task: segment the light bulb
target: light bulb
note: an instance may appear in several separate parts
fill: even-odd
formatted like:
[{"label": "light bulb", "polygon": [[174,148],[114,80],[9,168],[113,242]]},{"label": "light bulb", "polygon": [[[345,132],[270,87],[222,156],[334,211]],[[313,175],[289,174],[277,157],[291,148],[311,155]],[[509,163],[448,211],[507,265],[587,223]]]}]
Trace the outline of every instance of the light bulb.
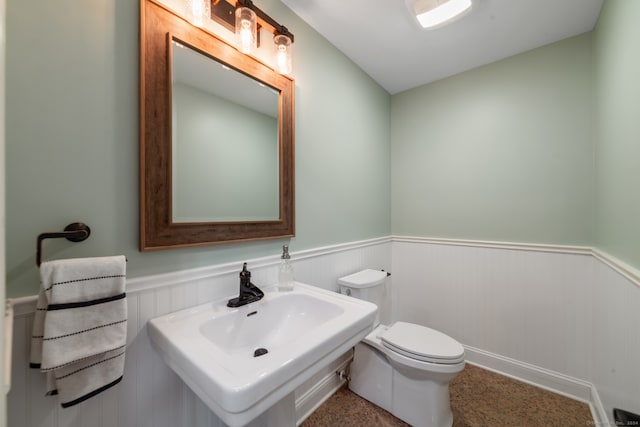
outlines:
[{"label": "light bulb", "polygon": [[251,29],[250,22],[246,20],[242,20],[240,31],[240,48],[243,53],[251,53],[253,49],[253,35]]},{"label": "light bulb", "polygon": [[210,4],[209,0],[189,0],[191,17],[191,22],[194,26],[203,27],[206,19],[210,19]]},{"label": "light bulb", "polygon": [[288,74],[292,72],[291,38],[283,34],[275,35],[274,37],[275,57],[276,71],[281,74]]},{"label": "light bulb", "polygon": [[241,7],[236,10],[235,15],[237,46],[242,53],[250,54],[257,48],[257,21],[255,12],[248,8]]}]

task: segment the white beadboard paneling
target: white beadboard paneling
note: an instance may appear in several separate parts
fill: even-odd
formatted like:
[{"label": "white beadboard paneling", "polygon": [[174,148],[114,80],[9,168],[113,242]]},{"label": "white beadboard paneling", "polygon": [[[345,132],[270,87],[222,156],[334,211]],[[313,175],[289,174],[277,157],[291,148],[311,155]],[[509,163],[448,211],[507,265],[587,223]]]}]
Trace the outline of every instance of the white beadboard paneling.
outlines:
[{"label": "white beadboard paneling", "polygon": [[[137,346],[136,363],[137,369],[135,374],[136,390],[135,400],[137,412],[136,415],[136,425],[140,427],[153,427],[154,408],[153,407],[153,397],[155,392],[153,388],[154,359],[158,357],[152,349],[150,341],[145,326],[148,320],[156,316],[156,290],[150,290],[142,293],[138,295],[138,320],[141,327],[137,334],[134,342]],[[165,289],[160,289],[161,293]]]},{"label": "white beadboard paneling", "polygon": [[640,287],[640,270],[637,269],[599,249],[593,247],[592,251],[594,256],[608,266],[613,270],[623,276],[636,286]]},{"label": "white beadboard paneling", "polygon": [[136,340],[140,329],[139,322],[139,294],[133,294],[129,293],[127,296],[128,316],[127,325],[127,350],[125,356],[125,363],[123,379],[114,391],[117,397],[118,407],[118,425],[136,425],[137,419],[137,406],[129,403],[136,401],[136,394],[137,388],[136,375],[138,371],[138,356],[140,344]]},{"label": "white beadboard paneling", "polygon": [[28,345],[26,341],[30,338],[30,334],[27,330],[27,317],[23,315],[14,317],[12,368],[11,376],[12,378],[12,387],[7,397],[8,402],[7,425],[14,426],[27,425],[28,402],[29,392],[27,388]]},{"label": "white beadboard paneling", "polygon": [[[495,354],[504,360],[515,360],[522,366],[535,367],[524,371],[535,383],[536,371],[558,373],[557,378],[570,378],[592,384],[592,410],[598,422],[607,425],[613,406],[640,413],[640,370],[636,367],[640,352],[640,337],[636,313],[640,303],[640,272],[611,256],[593,248],[571,247],[421,238],[394,237],[392,245],[392,262],[394,274],[395,311],[398,320],[407,320],[442,330],[467,345],[487,354]],[[556,390],[573,389],[569,382],[560,379]],[[537,377],[550,379],[547,386],[553,388],[554,375]],[[584,391],[575,397],[584,398]]]},{"label": "white beadboard paneling", "polygon": [[601,262],[596,267],[596,285],[594,294],[593,327],[595,338],[593,343],[594,373],[593,381],[609,416],[614,407],[640,414],[640,370],[637,365],[640,355],[640,330],[638,318],[638,307],[640,307],[640,289],[616,271]]},{"label": "white beadboard paneling", "polygon": [[106,425],[118,425],[119,421],[118,408],[118,391],[114,387],[104,392],[103,400],[100,409],[100,418],[101,424]]},{"label": "white beadboard paneling", "polygon": [[292,261],[292,266],[294,270],[294,277],[299,281],[303,283],[313,283],[313,267],[314,261],[311,257],[306,259]]},{"label": "white beadboard paneling", "polygon": [[[60,407],[56,397],[44,397],[44,375],[28,367],[31,325],[35,303],[34,297],[19,299],[14,320],[14,338],[12,376],[14,381],[8,399],[8,426],[33,427],[225,427],[222,423],[163,361],[153,348],[146,330],[146,324],[149,319],[174,311],[211,301],[234,296],[238,291],[239,277],[242,261],[162,275],[144,277],[127,280],[128,332],[124,379],[117,386],[76,406],[66,409]],[[390,238],[381,238],[291,253],[297,280],[317,285],[314,278],[326,289],[335,289],[338,276],[366,267],[378,268],[378,264],[390,265]],[[276,283],[279,256],[248,260],[252,281],[259,286],[268,286]]]},{"label": "white beadboard paneling", "polygon": [[590,378],[590,364],[584,361],[584,351],[590,347],[590,321],[592,256],[582,254],[516,250],[491,247],[487,248],[426,243],[393,242],[393,264],[397,319],[418,323],[440,330],[468,345],[510,358],[579,378]]},{"label": "white beadboard paneling", "polygon": [[[434,239],[383,238],[291,253],[297,280],[335,291],[338,278],[364,268],[384,269],[392,273],[389,289],[393,297],[393,317],[436,328],[452,336],[479,354],[494,355],[493,360],[519,369],[535,383],[536,374],[553,387],[556,376],[570,395],[572,381],[593,383],[592,396],[599,396],[605,409],[595,406],[604,423],[613,406],[640,413],[640,372],[637,368],[640,340],[635,312],[640,304],[640,287],[634,271],[611,257],[582,248]],[[127,280],[128,322],[128,343],[124,379],[118,386],[75,407],[61,410],[56,398],[43,396],[45,376],[27,366],[34,298],[20,298],[15,310],[12,377],[13,383],[8,399],[8,426],[33,427],[158,427],[223,427],[222,423],[164,363],[152,346],[146,332],[146,323],[150,318],[205,302],[233,296],[238,290],[238,273],[243,261],[157,276]],[[279,256],[248,260],[255,282],[259,287],[276,283]]]}]

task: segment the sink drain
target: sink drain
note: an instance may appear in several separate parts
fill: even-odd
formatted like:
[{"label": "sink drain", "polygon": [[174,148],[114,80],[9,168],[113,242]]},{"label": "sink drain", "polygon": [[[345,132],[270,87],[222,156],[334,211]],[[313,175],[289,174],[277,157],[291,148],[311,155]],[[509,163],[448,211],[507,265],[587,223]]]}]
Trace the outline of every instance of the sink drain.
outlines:
[{"label": "sink drain", "polygon": [[259,348],[254,351],[254,357],[258,357],[268,353],[268,350],[264,348]]}]

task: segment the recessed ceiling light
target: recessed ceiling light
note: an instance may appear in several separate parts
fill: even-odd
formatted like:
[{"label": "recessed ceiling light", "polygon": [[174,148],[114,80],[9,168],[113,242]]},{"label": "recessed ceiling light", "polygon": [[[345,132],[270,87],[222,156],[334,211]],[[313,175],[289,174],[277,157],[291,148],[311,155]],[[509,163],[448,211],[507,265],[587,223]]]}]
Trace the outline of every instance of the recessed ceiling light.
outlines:
[{"label": "recessed ceiling light", "polygon": [[411,10],[415,15],[422,27],[431,29],[439,27],[448,23],[455,19],[462,16],[471,10],[472,0],[409,0],[408,2]]}]

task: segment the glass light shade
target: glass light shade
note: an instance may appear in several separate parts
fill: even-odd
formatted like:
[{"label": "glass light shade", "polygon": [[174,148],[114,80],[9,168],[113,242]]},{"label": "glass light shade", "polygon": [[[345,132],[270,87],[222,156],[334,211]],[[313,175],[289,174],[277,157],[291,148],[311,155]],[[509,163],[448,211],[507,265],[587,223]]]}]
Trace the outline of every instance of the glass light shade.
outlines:
[{"label": "glass light shade", "polygon": [[472,0],[416,0],[414,4],[414,11],[419,22],[423,28],[435,28],[441,26],[454,19],[461,16],[470,10],[472,4]]},{"label": "glass light shade", "polygon": [[241,7],[235,10],[235,28],[237,47],[242,53],[249,54],[253,53],[257,47],[257,18],[254,11],[245,7]]},{"label": "glass light shade", "polygon": [[276,71],[281,74],[287,74],[291,73],[292,69],[292,43],[291,38],[286,35],[280,34],[282,35],[275,35],[274,38],[275,57]]},{"label": "glass light shade", "polygon": [[203,27],[206,19],[210,19],[211,12],[210,5],[210,0],[187,0],[188,10],[189,15],[190,13],[190,21],[194,26]]}]

